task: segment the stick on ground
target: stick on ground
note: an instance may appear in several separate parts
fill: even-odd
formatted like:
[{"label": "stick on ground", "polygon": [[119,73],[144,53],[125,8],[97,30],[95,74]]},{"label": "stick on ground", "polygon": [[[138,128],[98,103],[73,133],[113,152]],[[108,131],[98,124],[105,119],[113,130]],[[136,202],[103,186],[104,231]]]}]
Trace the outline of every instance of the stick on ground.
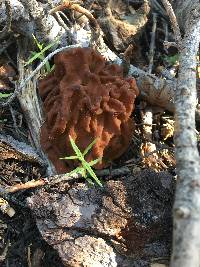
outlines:
[{"label": "stick on ground", "polygon": [[[195,9],[187,10],[188,17],[185,18],[185,34],[183,40],[180,39],[180,35],[177,31],[177,27],[172,21],[172,27],[178,43],[180,57],[179,64],[180,64],[177,84],[177,88],[175,92],[175,134],[174,138],[178,180],[177,181],[176,197],[174,207],[174,223],[173,246],[173,251],[171,261],[171,267],[200,267],[200,241],[199,237],[200,227],[200,173],[200,159],[197,147],[197,142],[195,124],[196,94],[196,55],[199,49],[200,35],[200,14],[199,10],[194,8]],[[172,9],[168,10],[170,18],[175,15]],[[162,0],[164,5],[170,6],[168,0]]]}]

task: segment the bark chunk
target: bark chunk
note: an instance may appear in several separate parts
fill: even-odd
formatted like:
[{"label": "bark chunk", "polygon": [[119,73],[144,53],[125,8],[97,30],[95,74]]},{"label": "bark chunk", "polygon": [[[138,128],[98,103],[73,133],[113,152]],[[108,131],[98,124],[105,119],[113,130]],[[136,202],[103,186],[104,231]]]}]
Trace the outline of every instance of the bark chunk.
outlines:
[{"label": "bark chunk", "polygon": [[174,178],[166,172],[157,173],[151,170],[147,169],[134,176],[125,177],[118,180],[112,180],[105,182],[102,190],[97,187],[91,188],[80,182],[74,182],[67,184],[60,184],[57,188],[42,189],[28,199],[28,204],[36,218],[37,225],[40,232],[44,239],[57,250],[65,266],[92,266],[106,266],[113,267],[118,266],[123,267],[142,266],[135,264],[137,260],[164,257],[169,256],[169,251],[171,239],[172,222],[171,211],[173,197],[174,183]]}]

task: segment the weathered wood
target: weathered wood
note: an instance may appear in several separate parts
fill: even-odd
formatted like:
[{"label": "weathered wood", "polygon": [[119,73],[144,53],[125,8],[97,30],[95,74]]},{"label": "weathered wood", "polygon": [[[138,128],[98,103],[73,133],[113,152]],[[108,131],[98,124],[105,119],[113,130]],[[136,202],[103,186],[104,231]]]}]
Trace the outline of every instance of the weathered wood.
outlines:
[{"label": "weathered wood", "polygon": [[196,56],[199,48],[200,36],[200,8],[199,1],[195,0],[176,0],[174,4],[175,11],[180,25],[185,33],[179,48],[180,57],[179,64],[179,71],[177,83],[177,88],[175,92],[175,132],[174,141],[176,149],[176,153],[177,171],[178,179],[174,209],[174,226],[173,249],[171,263],[171,267],[186,267],[190,266],[195,267],[200,267],[200,242],[199,238],[200,226],[200,188],[200,159],[197,147],[197,141],[195,127],[195,114],[197,94],[196,91]]},{"label": "weathered wood", "polygon": [[198,17],[200,10],[200,5],[199,0],[173,0],[175,1],[171,1],[177,18],[180,29],[181,27],[182,32],[186,32],[186,28],[191,18],[191,15],[195,15],[194,12],[195,12]]},{"label": "weathered wood", "polygon": [[168,258],[171,240],[171,230],[172,226],[171,209],[173,201],[174,178],[167,172],[157,173],[149,169],[139,172],[134,176],[128,176],[104,182],[104,188],[94,187],[90,187],[80,181],[69,181],[58,185],[48,189],[41,189],[28,199],[28,204],[34,214],[39,231],[44,239],[57,250],[65,266],[77,267],[84,265],[90,267],[96,266],[103,267],[117,267],[150,266],[150,262],[156,258]]}]

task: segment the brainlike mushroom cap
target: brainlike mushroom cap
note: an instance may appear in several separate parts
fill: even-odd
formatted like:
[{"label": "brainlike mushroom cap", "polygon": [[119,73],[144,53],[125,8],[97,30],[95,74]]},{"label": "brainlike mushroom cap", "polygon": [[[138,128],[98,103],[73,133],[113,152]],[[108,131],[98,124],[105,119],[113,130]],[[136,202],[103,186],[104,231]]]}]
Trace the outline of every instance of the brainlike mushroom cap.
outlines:
[{"label": "brainlike mushroom cap", "polygon": [[127,79],[123,78],[123,72],[120,66],[113,64],[108,64],[99,53],[89,48],[76,48],[60,53],[55,56],[55,69],[39,83],[39,92],[44,103],[44,109],[46,116],[46,120],[41,129],[41,144],[44,150],[48,155],[49,159],[53,162],[56,168],[59,173],[69,171],[71,162],[58,159],[61,157],[75,155],[69,140],[69,135],[71,136],[81,151],[82,151],[96,138],[96,143],[86,157],[88,161],[96,159],[100,157],[103,160],[94,167],[101,168],[108,166],[109,162],[121,156],[127,149],[132,137],[134,128],[134,122],[130,117],[134,107],[134,103],[135,99],[138,94],[138,90],[134,79]]}]

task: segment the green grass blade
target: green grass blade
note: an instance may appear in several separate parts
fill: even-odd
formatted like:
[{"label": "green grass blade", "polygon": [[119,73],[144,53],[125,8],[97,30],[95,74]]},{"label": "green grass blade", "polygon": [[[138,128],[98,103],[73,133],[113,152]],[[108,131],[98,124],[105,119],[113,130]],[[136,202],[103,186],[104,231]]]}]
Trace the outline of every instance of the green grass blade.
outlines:
[{"label": "green grass blade", "polygon": [[68,157],[60,158],[58,159],[67,160],[73,160],[78,159],[78,156],[70,156]]},{"label": "green grass blade", "polygon": [[82,176],[86,179],[87,178],[87,174],[86,170],[82,167],[81,166],[82,170],[80,172]]},{"label": "green grass blade", "polygon": [[99,159],[94,159],[96,160],[91,161],[88,163],[90,167],[95,165],[96,164],[101,161],[102,158],[97,158]]},{"label": "green grass blade", "polygon": [[50,71],[54,70],[55,68],[55,64],[51,67]]},{"label": "green grass blade", "polygon": [[84,169],[82,167],[78,167],[76,168],[67,174],[70,175],[71,175],[75,173],[82,173],[82,169]]},{"label": "green grass blade", "polygon": [[[72,147],[76,155],[62,158],[59,159],[78,159],[82,164],[82,166],[81,167],[77,167],[76,169],[69,173],[69,175],[75,173],[79,173],[91,184],[93,184],[92,180],[89,178],[86,175],[88,171],[88,173],[95,181],[98,185],[102,187],[103,186],[102,184],[91,167],[92,166],[98,163],[101,159],[101,158],[96,159],[88,163],[86,161],[84,158],[84,156],[75,143],[75,142],[69,134],[69,139]],[[87,153],[92,147],[96,141],[95,139],[86,149],[87,150],[83,151]]]},{"label": "green grass blade", "polygon": [[94,185],[94,182],[89,178],[87,177],[85,178],[89,184]]},{"label": "green grass blade", "polygon": [[79,160],[84,160],[83,154],[82,153],[79,149],[70,135],[69,136],[70,142],[73,149],[77,156],[78,156]]},{"label": "green grass blade", "polygon": [[30,64],[35,60],[36,60],[38,57],[39,59],[42,54],[44,57],[44,53],[53,46],[57,43],[57,41],[52,43],[51,43],[45,47],[39,52],[37,53],[32,57],[31,56],[31,60],[30,58],[26,64],[25,62],[25,66],[29,65]]},{"label": "green grass blade", "polygon": [[[40,52],[38,52],[33,55],[35,56],[33,56],[26,62],[24,66],[26,66],[30,64],[38,58],[40,58],[40,56],[44,53]],[[32,52],[32,54],[33,54],[33,53]]]},{"label": "green grass blade", "polygon": [[0,98],[6,98],[10,96],[11,95],[13,94],[11,93],[0,93]]},{"label": "green grass blade", "polygon": [[[45,64],[46,68],[46,71],[49,72],[51,71],[51,67],[49,62],[48,60]],[[45,58],[43,54],[41,55],[39,55],[38,57],[42,62]]]},{"label": "green grass blade", "polygon": [[34,56],[39,52],[33,51],[30,52],[32,56]]},{"label": "green grass blade", "polygon": [[88,172],[94,180],[95,180],[98,185],[102,187],[102,184],[92,169],[87,162],[86,163],[85,161],[83,166]]},{"label": "green grass blade", "polygon": [[40,54],[42,55],[38,55],[38,57],[41,61],[44,60],[45,56],[44,58],[44,55]]},{"label": "green grass blade", "polygon": [[[39,51],[38,53],[33,51],[30,53],[33,55],[32,59],[31,57],[30,60],[25,64],[28,65],[28,63],[31,64],[28,62],[32,61],[33,57],[34,57],[34,61],[36,58],[39,58],[42,62],[45,58],[43,54],[39,54],[41,53]],[[51,67],[49,62],[48,60],[45,64],[46,68],[46,71],[49,72],[51,71]]]},{"label": "green grass blade", "polygon": [[49,73],[51,71],[51,67],[49,62],[48,60],[45,64],[47,72]]},{"label": "green grass blade", "polygon": [[43,55],[45,51],[46,51],[56,44],[58,41],[54,41],[56,42],[51,43],[45,47],[41,50],[41,52]]},{"label": "green grass blade", "polygon": [[43,47],[43,44],[40,44],[38,40],[37,39],[34,34],[32,34],[34,41],[39,49],[41,51]]},{"label": "green grass blade", "polygon": [[96,138],[92,143],[88,145],[88,147],[84,150],[83,155],[84,156],[90,151],[88,150],[92,150],[91,149],[96,142],[97,140]]}]

